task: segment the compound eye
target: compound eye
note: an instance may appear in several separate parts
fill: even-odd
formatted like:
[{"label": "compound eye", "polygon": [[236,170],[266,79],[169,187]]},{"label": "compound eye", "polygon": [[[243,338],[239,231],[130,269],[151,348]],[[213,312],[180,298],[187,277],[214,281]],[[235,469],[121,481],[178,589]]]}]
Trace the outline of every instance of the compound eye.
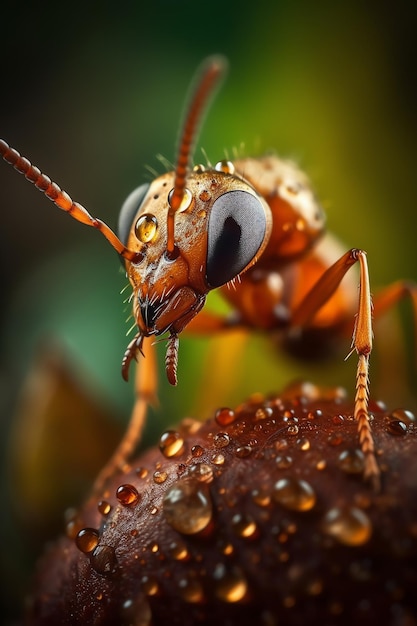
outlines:
[{"label": "compound eye", "polygon": [[206,275],[208,284],[213,288],[223,285],[234,278],[246,268],[254,258],[259,250],[264,240],[266,231],[266,219],[264,207],[257,197],[247,191],[231,191],[222,195],[214,202],[209,219],[208,228],[208,245]]},{"label": "compound eye", "polygon": [[128,196],[123,205],[119,215],[118,226],[118,236],[124,245],[127,245],[129,236],[134,222],[135,217],[148,191],[150,184],[146,183],[137,188]]}]

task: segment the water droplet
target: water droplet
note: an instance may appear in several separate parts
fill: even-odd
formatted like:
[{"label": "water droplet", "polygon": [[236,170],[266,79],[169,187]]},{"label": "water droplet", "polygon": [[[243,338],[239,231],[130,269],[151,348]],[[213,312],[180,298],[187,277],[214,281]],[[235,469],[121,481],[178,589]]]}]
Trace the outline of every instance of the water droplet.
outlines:
[{"label": "water droplet", "polygon": [[157,594],[159,590],[159,586],[157,580],[154,578],[150,576],[143,576],[141,580],[141,587],[144,593],[148,596],[153,596]]},{"label": "water droplet", "polygon": [[221,426],[225,426],[229,425],[234,422],[236,418],[236,414],[231,408],[224,407],[217,410],[214,417],[215,421]]},{"label": "water droplet", "polygon": [[303,480],[290,477],[281,479],[274,485],[273,494],[274,500],[289,510],[300,511],[307,511],[313,508],[316,502],[316,496],[314,491],[310,484]]},{"label": "water droplet", "polygon": [[172,430],[168,430],[162,434],[159,442],[159,446],[160,450],[165,457],[168,458],[180,456],[184,450],[184,440],[179,432]]},{"label": "water droplet", "polygon": [[90,559],[91,566],[92,566],[98,574],[104,575],[112,573],[115,569],[117,564],[117,560],[114,548],[108,545],[98,545],[91,554]]},{"label": "water droplet", "polygon": [[83,527],[84,525],[81,519],[75,514],[73,515],[75,516],[68,520],[66,524],[65,529],[66,536],[70,539],[74,540],[79,532]]},{"label": "water droplet", "polygon": [[286,450],[289,446],[288,441],[285,439],[280,439],[275,442],[274,446],[277,451],[281,451]]},{"label": "water droplet", "polygon": [[119,486],[116,492],[116,496],[119,502],[124,506],[134,506],[138,502],[140,497],[138,491],[133,485],[129,484],[124,484]]},{"label": "water droplet", "polygon": [[151,626],[152,620],[152,615],[149,603],[145,596],[140,594],[133,599],[131,598],[124,601],[121,608],[120,623],[125,624],[129,624],[129,626]]},{"label": "water droplet", "polygon": [[299,426],[296,424],[289,424],[287,428],[287,434],[291,436],[294,436],[298,434],[299,430]]},{"label": "water droplet", "polygon": [[357,546],[362,545],[368,541],[372,533],[372,525],[370,519],[362,510],[355,507],[347,508],[334,508],[328,511],[323,521],[323,531],[327,534],[333,537],[343,544],[351,546]]},{"label": "water droplet", "polygon": [[216,465],[223,465],[225,461],[225,458],[223,454],[217,453],[219,454],[214,454],[211,459],[212,462]]},{"label": "water droplet", "polygon": [[159,470],[156,470],[153,474],[153,480],[156,484],[160,484],[164,483],[167,479],[168,475],[167,472]]},{"label": "water droplet", "polygon": [[215,168],[216,171],[222,172],[228,174],[234,174],[235,170],[234,164],[230,161],[225,159],[216,163]]},{"label": "water droplet", "polygon": [[175,541],[171,543],[169,547],[169,551],[173,559],[180,561],[186,561],[189,557],[189,553],[185,544],[184,543]]},{"label": "water droplet", "polygon": [[75,539],[76,546],[81,552],[85,553],[89,553],[93,551],[97,547],[99,540],[99,534],[98,530],[91,528],[82,528],[78,533]]},{"label": "water droplet", "polygon": [[244,458],[248,457],[251,453],[252,449],[250,445],[245,445],[243,446],[238,446],[235,451],[235,453],[236,457],[240,458]]},{"label": "water droplet", "polygon": [[148,470],[146,468],[140,467],[136,469],[136,473],[138,477],[142,479],[146,478],[148,474]]},{"label": "water droplet", "polygon": [[155,237],[157,233],[158,227],[158,223],[157,219],[154,215],[150,214],[142,214],[138,219],[135,226],[135,233],[138,240],[143,243],[150,243]]},{"label": "water droplet", "polygon": [[208,190],[205,189],[204,191],[203,189],[199,195],[199,199],[203,202],[207,202],[211,199],[211,195]]},{"label": "water droplet", "polygon": [[285,469],[289,468],[292,464],[293,460],[292,461],[292,457],[285,455],[278,455],[275,460],[276,464],[279,469]]},{"label": "water droplet", "polygon": [[107,501],[103,500],[98,503],[98,511],[103,515],[107,515],[109,514],[111,510],[111,506]]},{"label": "water droplet", "polygon": [[255,413],[255,419],[258,420],[262,420],[267,419],[267,418],[272,416],[273,412],[272,408],[270,407],[262,407],[258,409],[257,409]]},{"label": "water droplet", "polygon": [[252,517],[248,515],[243,515],[238,513],[233,516],[232,521],[232,526],[234,531],[237,536],[244,538],[250,538],[254,536],[257,532],[257,527],[256,523]]},{"label": "water droplet", "polygon": [[297,446],[300,450],[305,451],[306,451],[310,450],[311,445],[310,440],[306,437],[302,437],[296,441],[297,445]]},{"label": "water droplet", "polygon": [[205,463],[198,463],[190,467],[189,472],[190,475],[198,480],[198,481],[208,483],[212,482],[213,478],[213,468],[209,465]]},{"label": "water droplet", "polygon": [[265,507],[269,506],[271,502],[271,498],[270,493],[265,490],[267,489],[263,489],[262,488],[258,489],[254,489],[251,494],[253,500],[258,506]]},{"label": "water droplet", "polygon": [[406,424],[415,424],[416,422],[416,418],[415,416],[410,410],[404,409],[399,408],[391,412],[390,417],[391,418],[395,420],[398,420],[405,423]]},{"label": "water droplet", "polygon": [[388,433],[395,436],[399,436],[407,434],[407,425],[405,422],[395,419],[389,419],[386,428]]},{"label": "water droplet", "polygon": [[315,466],[317,470],[321,471],[325,469],[327,467],[327,463],[326,459],[322,458],[318,459]]},{"label": "water droplet", "polygon": [[199,581],[192,579],[181,579],[178,584],[180,594],[182,598],[185,602],[192,603],[199,603],[203,601],[204,597],[203,589]]},{"label": "water droplet", "polygon": [[214,444],[216,448],[222,448],[226,447],[230,444],[231,440],[230,436],[226,433],[224,432],[220,432],[215,435],[213,439]]},{"label": "water droplet", "polygon": [[336,447],[336,446],[340,445],[343,441],[343,435],[339,432],[334,432],[329,435],[328,440],[329,445]]},{"label": "water droplet", "polygon": [[225,543],[221,548],[223,554],[227,556],[229,556],[234,553],[234,548],[232,544],[230,543]]},{"label": "water droplet", "polygon": [[204,448],[201,446],[197,444],[197,445],[192,446],[191,451],[191,455],[194,457],[201,457],[204,453]]},{"label": "water droplet", "polygon": [[167,491],[164,497],[163,504],[163,511],[166,519],[169,525],[179,532],[185,534],[195,534],[206,528],[212,518],[212,503],[210,493],[208,488],[205,484],[193,479],[188,478],[180,480],[173,484]]},{"label": "water droplet", "polygon": [[338,460],[339,467],[347,473],[354,474],[362,474],[364,469],[364,456],[362,452],[358,449],[351,450],[346,450],[340,453]]},{"label": "water droplet", "polygon": [[293,400],[291,399],[305,398],[309,400],[314,400],[318,398],[320,394],[320,390],[318,386],[309,382],[303,381],[298,381],[288,385],[285,389],[282,395],[283,398]]},{"label": "water droplet", "polygon": [[153,553],[157,553],[159,550],[159,544],[156,542],[151,542],[148,547],[149,547],[149,550]]},{"label": "water droplet", "polygon": [[215,569],[213,577],[216,582],[215,591],[217,598],[225,602],[232,603],[238,602],[242,600],[246,594],[248,589],[247,582],[240,568],[236,567],[227,570],[224,564],[218,564]]},{"label": "water droplet", "polygon": [[[191,191],[187,188],[185,188],[183,192],[183,196],[180,204],[177,210],[178,214],[185,211],[189,208],[192,202],[193,198]],[[174,188],[169,192],[168,196],[168,200],[169,204],[171,204],[171,200],[174,192]]]}]

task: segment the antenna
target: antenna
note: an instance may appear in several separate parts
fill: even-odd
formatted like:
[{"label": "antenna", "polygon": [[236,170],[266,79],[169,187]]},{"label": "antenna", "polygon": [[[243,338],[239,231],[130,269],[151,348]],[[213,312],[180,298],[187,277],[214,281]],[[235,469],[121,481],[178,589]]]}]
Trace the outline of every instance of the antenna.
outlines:
[{"label": "antenna", "polygon": [[166,255],[171,259],[176,258],[177,254],[174,235],[175,215],[181,204],[185,194],[187,176],[195,139],[203,113],[207,108],[211,97],[220,79],[225,73],[227,66],[227,61],[220,54],[206,58],[196,75],[195,86],[193,86],[180,137],[175,170],[174,187],[169,196],[169,205],[167,219],[167,244]]}]

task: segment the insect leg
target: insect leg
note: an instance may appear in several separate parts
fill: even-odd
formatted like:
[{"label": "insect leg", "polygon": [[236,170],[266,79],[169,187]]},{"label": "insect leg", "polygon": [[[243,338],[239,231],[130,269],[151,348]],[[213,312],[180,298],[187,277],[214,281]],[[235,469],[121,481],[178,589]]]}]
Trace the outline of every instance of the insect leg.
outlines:
[{"label": "insect leg", "polygon": [[343,255],[338,261],[328,268],[295,309],[291,318],[290,328],[302,327],[308,324],[321,307],[334,293],[348,269],[358,261],[360,265],[359,303],[353,334],[350,354],[356,350],[358,357],[358,365],[356,377],[356,390],[354,412],[354,416],[357,421],[360,445],[365,458],[364,477],[370,480],[377,491],[380,485],[380,472],[375,457],[375,449],[370,424],[368,408],[369,390],[369,358],[372,348],[372,306],[370,288],[369,275],[365,252],[357,249],[352,249]]},{"label": "insect leg", "polygon": [[94,484],[93,491],[97,495],[102,492],[108,479],[117,471],[123,468],[126,463],[140,441],[145,420],[148,405],[156,403],[157,381],[157,370],[155,349],[152,343],[153,338],[146,337],[141,344],[141,349],[145,358],[141,359],[136,369],[135,386],[135,403],[128,427],[122,439],[111,458],[100,472]]}]

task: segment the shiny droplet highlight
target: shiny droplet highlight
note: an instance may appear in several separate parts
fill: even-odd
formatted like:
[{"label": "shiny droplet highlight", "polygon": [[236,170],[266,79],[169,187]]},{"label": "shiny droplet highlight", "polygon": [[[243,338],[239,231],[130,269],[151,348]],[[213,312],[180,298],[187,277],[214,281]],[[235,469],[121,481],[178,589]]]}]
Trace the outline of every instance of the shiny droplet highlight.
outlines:
[{"label": "shiny droplet highlight", "polygon": [[213,576],[215,583],[215,593],[218,599],[228,603],[233,603],[241,601],[245,597],[248,588],[246,579],[240,568],[235,567],[230,569],[226,568],[224,564],[218,564],[215,569]]},{"label": "shiny droplet highlight", "polygon": [[159,448],[162,453],[166,458],[170,458],[179,456],[183,453],[184,449],[184,440],[179,432],[172,430],[168,430],[162,434],[159,443]]},{"label": "shiny droplet highlight", "polygon": [[116,492],[116,497],[120,503],[124,506],[134,506],[138,502],[140,497],[138,491],[133,485],[129,484],[124,484],[119,486]]},{"label": "shiny droplet highlight", "polygon": [[142,214],[138,219],[136,223],[135,230],[135,234],[138,240],[142,243],[149,243],[153,241],[157,233],[158,227],[158,223],[157,219],[154,215],[150,214]]},{"label": "shiny droplet highlight", "polygon": [[97,546],[99,542],[99,534],[98,530],[91,528],[82,528],[78,533],[75,539],[76,547],[82,552],[87,554],[93,551]]},{"label": "shiny droplet highlight", "polygon": [[163,511],[166,519],[169,525],[180,533],[188,535],[197,533],[203,530],[210,522],[213,514],[211,497],[207,485],[191,478],[176,481],[167,491],[163,500]]},{"label": "shiny droplet highlight", "polygon": [[275,483],[273,491],[273,499],[287,509],[295,511],[307,511],[312,509],[316,502],[316,495],[310,484],[303,480],[290,477],[281,479]]},{"label": "shiny droplet highlight", "polygon": [[370,520],[366,513],[360,509],[355,507],[341,508],[336,508],[329,510],[323,521],[323,530],[326,534],[331,536],[344,545],[353,546],[357,546],[365,544],[370,538],[372,533],[372,525]]},{"label": "shiny droplet highlight", "polygon": [[108,545],[98,545],[91,554],[90,558],[90,562],[92,566],[99,574],[103,575],[107,575],[112,573],[115,569],[117,564],[117,560],[114,548]]}]

